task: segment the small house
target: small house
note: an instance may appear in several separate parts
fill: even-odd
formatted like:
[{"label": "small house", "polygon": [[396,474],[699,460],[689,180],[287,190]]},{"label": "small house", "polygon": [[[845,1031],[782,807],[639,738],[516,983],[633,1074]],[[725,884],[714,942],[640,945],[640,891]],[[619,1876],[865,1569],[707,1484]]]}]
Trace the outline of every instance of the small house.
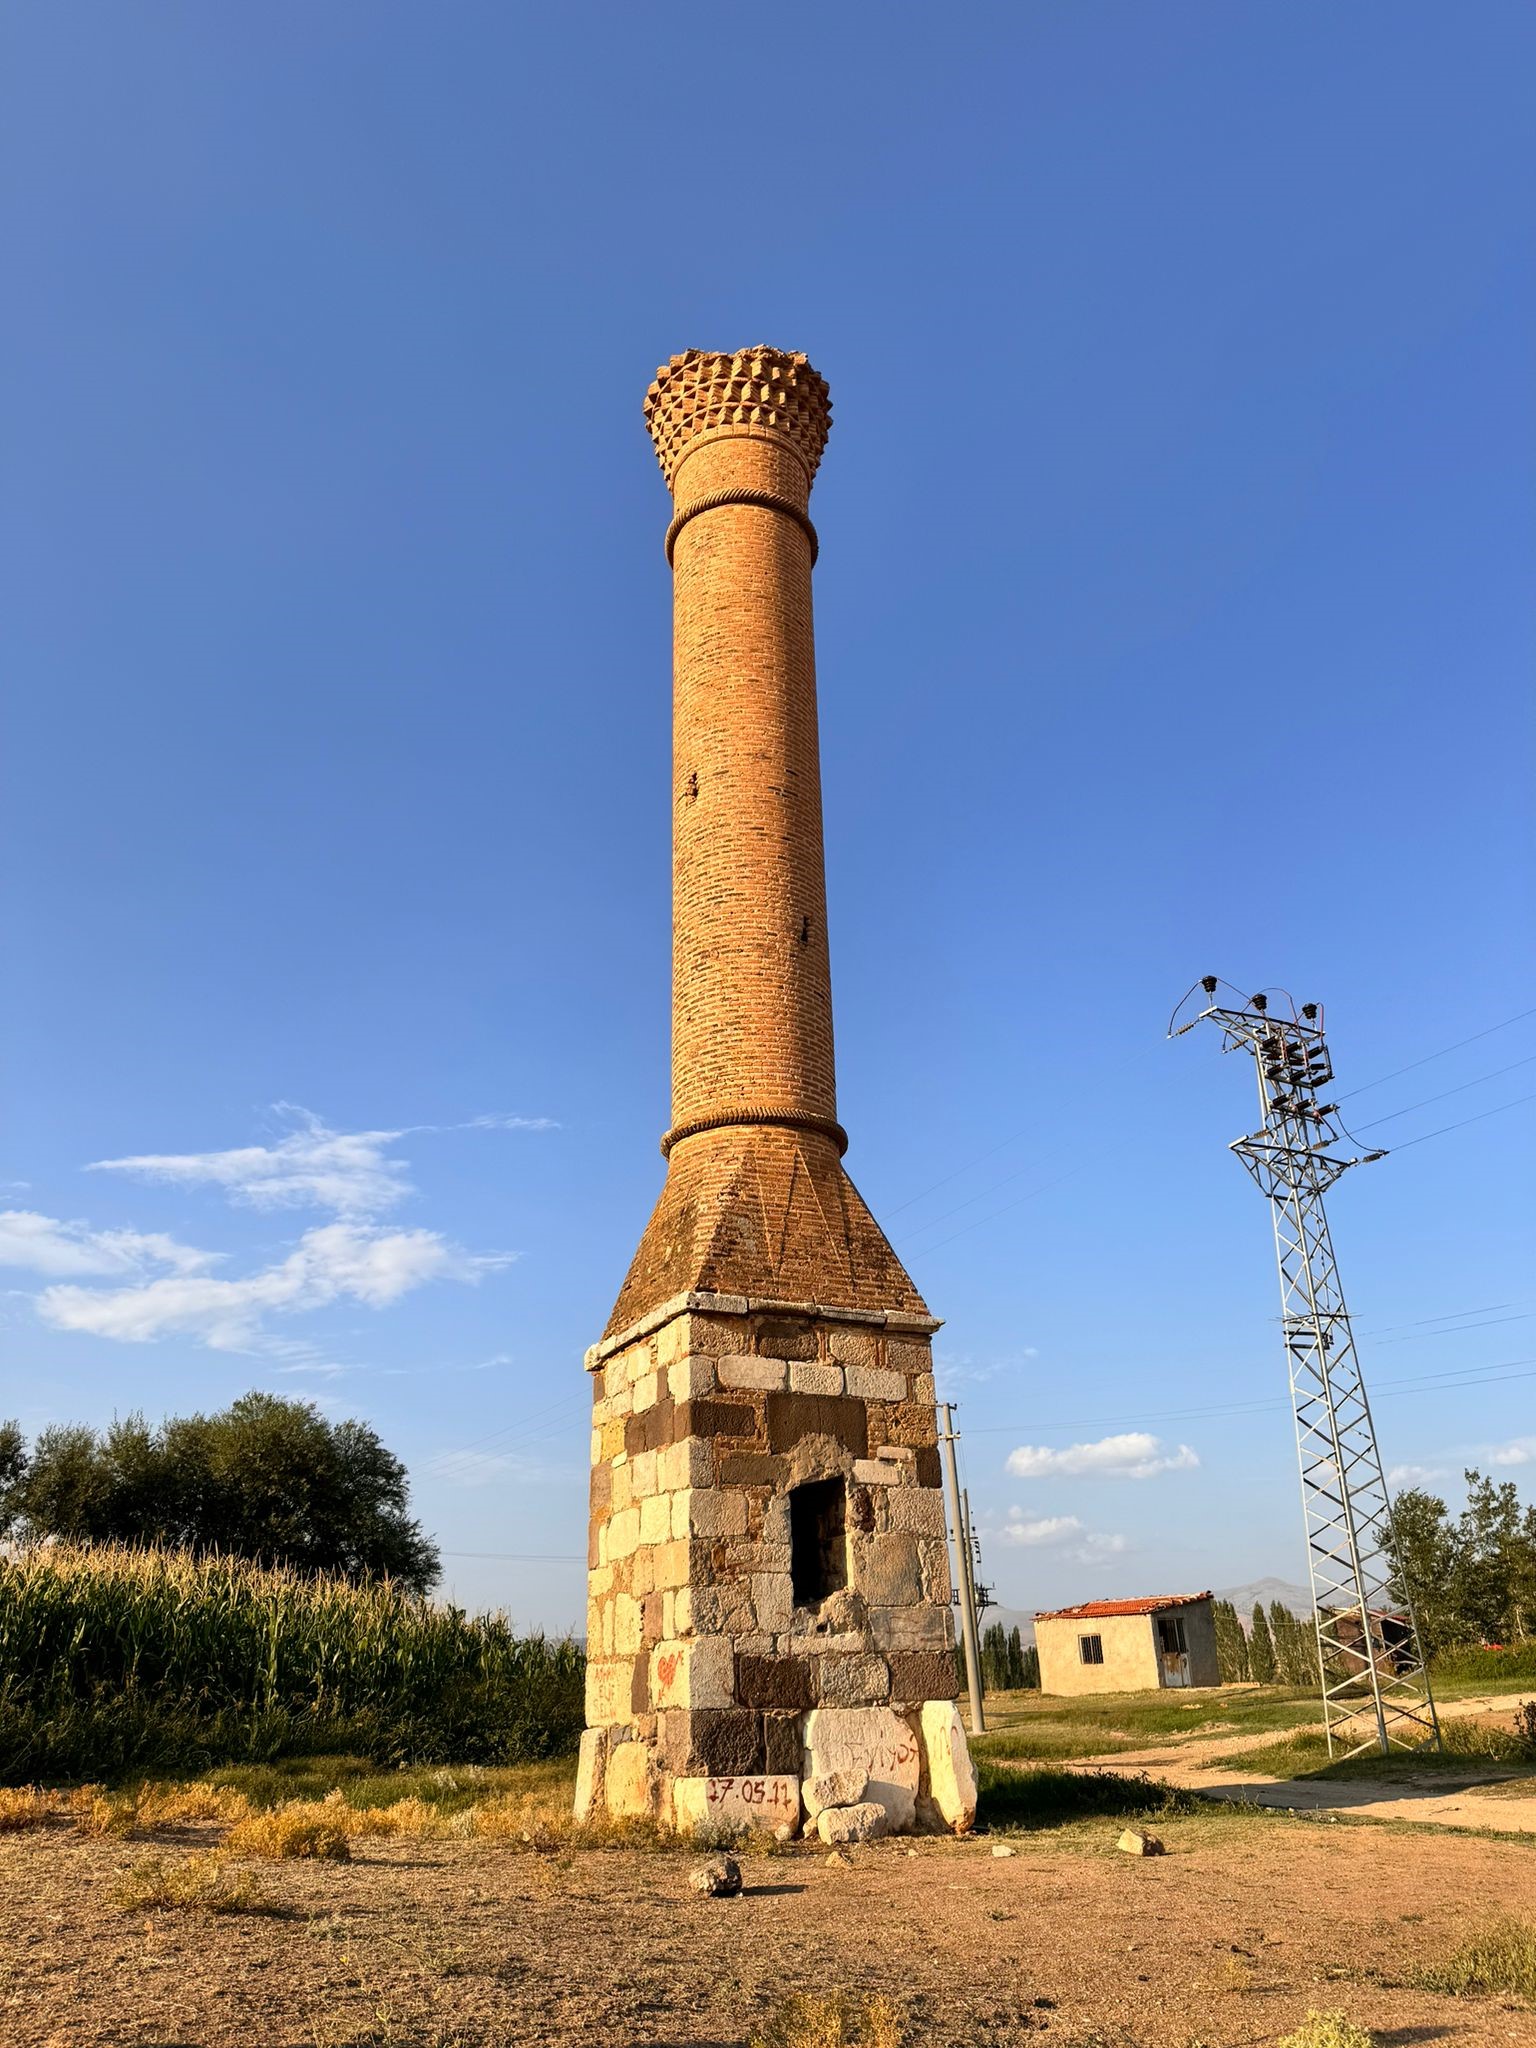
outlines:
[{"label": "small house", "polygon": [[1042,1693],[1076,1695],[1215,1685],[1220,1683],[1211,1592],[1200,1594],[1091,1602],[1035,1615],[1035,1627]]}]

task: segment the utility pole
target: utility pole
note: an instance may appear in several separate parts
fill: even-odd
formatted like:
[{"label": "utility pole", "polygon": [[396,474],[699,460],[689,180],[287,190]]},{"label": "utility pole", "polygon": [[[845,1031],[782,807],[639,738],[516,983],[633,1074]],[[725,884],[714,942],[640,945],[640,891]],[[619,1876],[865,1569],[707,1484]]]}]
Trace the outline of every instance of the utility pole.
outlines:
[{"label": "utility pole", "polygon": [[[1384,1158],[1382,1150],[1341,1157],[1337,1104],[1317,1099],[1334,1077],[1317,1003],[1272,1009],[1264,992],[1229,1007],[1217,1003],[1218,977],[1206,975],[1198,985],[1206,1004],[1185,1023],[1170,1023],[1171,1038],[1211,1020],[1222,1033],[1223,1050],[1247,1050],[1255,1060],[1262,1125],[1230,1146],[1270,1202],[1279,1274],[1328,1748],[1346,1754],[1440,1745],[1438,1722],[1409,1588],[1403,1586],[1404,1615],[1391,1613],[1392,1509],[1323,1203],[1324,1194],[1351,1166]],[[1366,1713],[1374,1725],[1365,1740],[1357,1739]]]},{"label": "utility pole", "polygon": [[942,1423],[940,1441],[944,1446],[957,1560],[957,1595],[960,1606],[973,1734],[985,1733],[985,1719],[969,1524],[959,1486],[951,1403],[939,1403],[938,1408]]}]

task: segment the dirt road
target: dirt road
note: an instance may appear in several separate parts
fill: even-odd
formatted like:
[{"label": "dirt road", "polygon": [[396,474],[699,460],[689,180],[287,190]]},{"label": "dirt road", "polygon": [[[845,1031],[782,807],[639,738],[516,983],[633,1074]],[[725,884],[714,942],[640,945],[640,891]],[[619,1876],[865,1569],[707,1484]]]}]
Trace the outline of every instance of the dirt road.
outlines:
[{"label": "dirt road", "polygon": [[[1218,1767],[1222,1757],[1288,1741],[1293,1729],[1260,1734],[1182,1738],[1160,1746],[1079,1760],[1070,1768],[1144,1772],[1160,1780],[1215,1798],[1243,1801],[1299,1812],[1329,1812],[1376,1820],[1404,1820],[1456,1828],[1536,1835],[1536,1796],[1510,1796],[1501,1789],[1512,1773],[1469,1760],[1465,1773],[1415,1772],[1405,1757],[1401,1778],[1368,1777],[1357,1781],[1284,1779],[1247,1770],[1223,1773]],[[1520,1699],[1502,1695],[1451,1701],[1440,1708],[1442,1721],[1515,1709]]]}]

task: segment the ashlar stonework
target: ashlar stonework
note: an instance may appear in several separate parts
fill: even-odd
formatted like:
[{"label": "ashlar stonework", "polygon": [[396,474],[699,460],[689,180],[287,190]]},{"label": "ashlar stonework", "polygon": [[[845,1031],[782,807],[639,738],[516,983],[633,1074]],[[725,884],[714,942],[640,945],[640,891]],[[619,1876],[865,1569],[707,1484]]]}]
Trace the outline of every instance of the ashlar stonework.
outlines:
[{"label": "ashlar stonework", "polygon": [[967,1828],[975,1789],[956,1712],[950,1566],[936,1436],[931,1340],[938,1325],[842,1166],[847,1137],[837,1122],[811,600],[816,541],[807,501],[831,422],[826,385],[803,357],[760,347],[725,356],[690,350],[657,372],[645,413],[675,505],[665,544],[674,582],[673,1088],[665,1183],[602,1339],[587,1355],[593,1386],[587,1713],[577,1791],[577,1817],[646,1815],[675,1828],[813,1826],[836,1842],[919,1826]]}]

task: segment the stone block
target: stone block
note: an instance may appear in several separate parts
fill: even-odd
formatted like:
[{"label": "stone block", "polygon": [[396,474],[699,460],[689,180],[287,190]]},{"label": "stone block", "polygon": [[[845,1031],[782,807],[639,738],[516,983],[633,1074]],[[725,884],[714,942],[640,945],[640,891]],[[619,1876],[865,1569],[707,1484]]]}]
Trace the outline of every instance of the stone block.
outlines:
[{"label": "stone block", "polygon": [[745,1536],[747,1527],[747,1504],[741,1493],[717,1489],[691,1489],[687,1497],[689,1527],[691,1535],[706,1539]]},{"label": "stone block", "polygon": [[633,1387],[633,1409],[636,1414],[640,1414],[654,1407],[658,1398],[659,1376],[653,1369],[636,1380]]},{"label": "stone block", "polygon": [[[689,1584],[691,1577],[691,1546],[686,1539],[680,1540],[674,1535],[673,1540],[657,1546],[650,1554],[654,1586],[661,1589],[681,1587]],[[685,1496],[674,1496],[674,1500],[687,1498]]]},{"label": "stone block", "polygon": [[627,1722],[631,1709],[631,1666],[629,1662],[588,1658],[585,1679],[585,1713],[588,1724],[595,1727],[614,1726]]},{"label": "stone block", "polygon": [[907,1393],[907,1380],[901,1372],[877,1368],[854,1367],[850,1365],[844,1374],[848,1395],[864,1400],[894,1402],[905,1400]]},{"label": "stone block", "polygon": [[629,1460],[631,1502],[641,1501],[655,1494],[658,1489],[658,1453],[654,1451],[642,1451]]},{"label": "stone block", "polygon": [[810,1436],[829,1436],[857,1458],[865,1458],[868,1448],[868,1415],[864,1402],[848,1398],[783,1392],[766,1395],[769,1449],[779,1452],[790,1451]]},{"label": "stone block", "polygon": [[825,1808],[817,1819],[817,1832],[823,1843],[834,1847],[854,1845],[868,1841],[908,1823],[893,1822],[892,1817],[881,1803],[870,1801],[848,1806]]},{"label": "stone block", "polygon": [[613,1746],[608,1756],[605,1780],[605,1794],[608,1814],[615,1819],[640,1819],[653,1817],[656,1811],[659,1786],[649,1745],[642,1742],[623,1742]]},{"label": "stone block", "polygon": [[815,1328],[806,1320],[782,1318],[763,1318],[757,1326],[757,1345],[759,1353],[787,1361],[808,1361],[817,1358],[819,1346]]},{"label": "stone block", "polygon": [[762,1718],[758,1713],[740,1708],[700,1710],[686,1714],[687,1740],[678,1775],[731,1776],[762,1773],[766,1767],[763,1744]]},{"label": "stone block", "polygon": [[660,1643],[651,1651],[649,1664],[651,1705],[655,1708],[725,1708],[734,1704],[734,1650],[729,1638],[714,1635]]},{"label": "stone block", "polygon": [[857,1329],[834,1329],[828,1333],[827,1348],[832,1359],[843,1365],[864,1368],[874,1367],[877,1362],[877,1339],[871,1331]]},{"label": "stone block", "polygon": [[717,1385],[713,1359],[706,1355],[690,1354],[667,1366],[668,1389],[674,1404],[680,1405],[711,1393]]},{"label": "stone block", "polygon": [[707,1397],[688,1401],[675,1411],[674,1436],[679,1438],[694,1435],[707,1438],[754,1438],[757,1433],[757,1413],[754,1407],[740,1400]]},{"label": "stone block", "polygon": [[887,1368],[907,1375],[926,1373],[932,1370],[931,1349],[927,1342],[907,1337],[887,1336],[885,1350]]},{"label": "stone block", "polygon": [[925,1600],[947,1609],[951,1606],[950,1562],[947,1542],[939,1538],[925,1538],[918,1541],[919,1560]]},{"label": "stone block", "polygon": [[782,1826],[798,1832],[800,1813],[800,1788],[796,1776],[754,1774],[680,1778],[673,1782],[673,1825],[681,1832],[696,1832],[713,1827],[746,1827],[771,1833]]},{"label": "stone block", "polygon": [[874,1706],[853,1708],[816,1708],[806,1717],[803,1733],[803,1780],[843,1771],[865,1771],[868,1798],[883,1807],[891,1829],[899,1831],[912,1825],[921,1772],[921,1748],[910,1726],[889,1707]]},{"label": "stone block", "polygon": [[805,1394],[839,1396],[844,1393],[844,1376],[842,1367],[836,1363],[795,1361],[789,1364],[789,1387],[792,1392]]},{"label": "stone block", "polygon": [[918,1536],[927,1536],[943,1540],[946,1534],[947,1522],[942,1494],[936,1490],[913,1484],[904,1487],[886,1496],[891,1527]]},{"label": "stone block", "polygon": [[624,1510],[632,1505],[633,1470],[628,1458],[624,1458],[600,1468],[607,1472],[609,1479],[609,1507],[610,1515]]},{"label": "stone block", "polygon": [[752,1574],[751,1591],[754,1613],[759,1627],[770,1631],[787,1630],[791,1624],[793,1613],[793,1588],[791,1574],[787,1570]]},{"label": "stone block", "polygon": [[953,1700],[957,1689],[954,1653],[947,1652],[895,1652],[890,1659],[891,1696],[897,1703],[908,1704]]},{"label": "stone block", "polygon": [[638,1545],[640,1533],[640,1519],[638,1510],[631,1506],[614,1514],[607,1526],[605,1562],[628,1557]]},{"label": "stone block", "polygon": [[672,1526],[672,1497],[665,1494],[654,1494],[641,1501],[639,1509],[639,1541],[645,1545],[656,1546],[670,1541]]},{"label": "stone block", "polygon": [[916,1540],[903,1532],[891,1531],[879,1535],[852,1538],[852,1582],[871,1608],[913,1607],[923,1600],[923,1592]]},{"label": "stone block", "polygon": [[888,1699],[890,1692],[890,1672],[886,1660],[872,1653],[861,1651],[850,1655],[824,1656],[819,1660],[818,1685],[820,1704],[830,1706],[862,1706],[878,1704]]},{"label": "stone block", "polygon": [[977,1804],[977,1784],[961,1719],[951,1699],[932,1699],[922,1706],[919,1717],[919,1732],[923,1754],[923,1790],[943,1824],[955,1833],[966,1833],[973,1827]]},{"label": "stone block", "polygon": [[[611,1649],[616,1656],[632,1656],[640,1651],[642,1639],[642,1609],[640,1601],[625,1593],[615,1594],[611,1607]],[[610,1630],[605,1626],[604,1633],[606,1638]]]},{"label": "stone block", "polygon": [[781,1487],[785,1482],[787,1462],[784,1458],[760,1451],[734,1451],[722,1450],[719,1461],[719,1482],[722,1487],[747,1486]]},{"label": "stone block", "polygon": [[822,1774],[809,1779],[804,1784],[802,1794],[807,1820],[815,1820],[825,1808],[854,1805],[862,1801],[867,1783],[867,1775],[862,1769],[851,1768]]},{"label": "stone block", "polygon": [[665,1447],[656,1453],[656,1491],[670,1493],[693,1486],[709,1485],[713,1476],[713,1453],[708,1441],[690,1437]]},{"label": "stone block", "polygon": [[761,1714],[765,1770],[770,1774],[790,1774],[798,1784],[801,1762],[800,1719],[798,1712],[769,1710]]},{"label": "stone block", "polygon": [[792,1657],[753,1656],[738,1653],[736,1659],[735,1693],[743,1706],[783,1709],[809,1708],[815,1703],[811,1667],[803,1660]]},{"label": "stone block", "polygon": [[585,1825],[594,1813],[605,1810],[606,1801],[605,1792],[606,1766],[609,1736],[606,1728],[590,1727],[584,1730],[580,1739],[574,1809],[574,1816],[578,1825]]},{"label": "stone block", "polygon": [[855,1459],[853,1467],[853,1477],[857,1483],[870,1486],[893,1487],[901,1483],[904,1476],[902,1468],[888,1461],[877,1459]]},{"label": "stone block", "polygon": [[887,1655],[905,1651],[943,1651],[952,1647],[950,1613],[925,1602],[915,1606],[870,1608],[869,1632],[876,1647]]},{"label": "stone block", "polygon": [[719,1358],[716,1369],[722,1388],[764,1391],[782,1389],[787,1384],[788,1364],[782,1359],[729,1353]]}]

